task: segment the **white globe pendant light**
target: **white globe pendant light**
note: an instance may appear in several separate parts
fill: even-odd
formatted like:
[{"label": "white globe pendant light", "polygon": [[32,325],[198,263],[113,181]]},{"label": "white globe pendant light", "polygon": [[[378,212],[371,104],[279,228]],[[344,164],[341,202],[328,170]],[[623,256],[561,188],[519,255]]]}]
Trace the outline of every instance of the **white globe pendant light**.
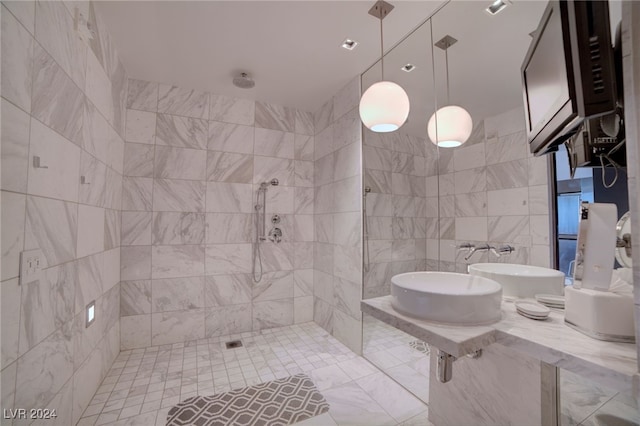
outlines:
[{"label": "white globe pendant light", "polygon": [[372,85],[366,90],[361,99],[359,109],[361,120],[366,127],[375,132],[391,132],[396,130],[404,124],[408,116],[410,108],[409,98],[403,88],[397,84],[389,81],[381,81]]},{"label": "white globe pendant light", "polygon": [[464,108],[454,105],[450,105],[439,109],[432,115],[428,123],[428,135],[432,142],[440,147],[447,148],[458,147],[467,141],[472,131],[473,125],[471,116]]},{"label": "white globe pendant light", "polygon": [[[457,147],[465,143],[470,136],[473,128],[472,116],[462,107],[454,105],[448,105],[437,110],[430,118],[428,124],[428,135],[431,141],[439,147],[446,148],[452,148]],[[447,35],[434,45],[445,50],[447,89],[447,104],[449,101],[449,83],[448,60],[448,48],[458,41],[454,38]]]},{"label": "white globe pendant light", "polygon": [[379,0],[369,11],[370,14],[380,19],[381,46],[381,59],[382,81],[376,83],[369,87],[362,96],[360,101],[359,108],[360,117],[363,124],[372,131],[382,133],[395,131],[405,123],[409,114],[410,108],[410,104],[408,96],[404,89],[396,83],[389,81],[384,81],[384,57],[383,42],[382,21],[394,6],[382,0]]}]

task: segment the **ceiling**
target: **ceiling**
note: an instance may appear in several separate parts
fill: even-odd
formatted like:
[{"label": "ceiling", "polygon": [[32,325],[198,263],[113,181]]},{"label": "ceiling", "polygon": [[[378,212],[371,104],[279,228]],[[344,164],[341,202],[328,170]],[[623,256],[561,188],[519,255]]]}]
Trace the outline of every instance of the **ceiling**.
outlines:
[{"label": "ceiling", "polygon": [[[99,12],[108,28],[130,77],[172,84],[188,88],[200,89],[235,97],[243,97],[313,111],[317,110],[329,97],[375,62],[380,53],[379,21],[367,13],[375,1],[104,1],[96,2]],[[395,8],[384,20],[385,49],[394,45],[435,11],[444,1],[391,1]],[[244,70],[255,78],[256,86],[248,91],[232,86],[232,77]],[[347,51],[340,46],[346,37],[360,42],[355,50]]]}]

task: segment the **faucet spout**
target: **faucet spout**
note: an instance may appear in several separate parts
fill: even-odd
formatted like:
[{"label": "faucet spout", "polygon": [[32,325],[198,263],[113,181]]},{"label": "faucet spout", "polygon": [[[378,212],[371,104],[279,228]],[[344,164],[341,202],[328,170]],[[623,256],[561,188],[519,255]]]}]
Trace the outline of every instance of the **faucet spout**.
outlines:
[{"label": "faucet spout", "polygon": [[492,248],[487,244],[483,244],[485,245],[481,245],[472,248],[467,256],[465,256],[464,260],[467,261],[477,252],[485,252],[490,250]]}]

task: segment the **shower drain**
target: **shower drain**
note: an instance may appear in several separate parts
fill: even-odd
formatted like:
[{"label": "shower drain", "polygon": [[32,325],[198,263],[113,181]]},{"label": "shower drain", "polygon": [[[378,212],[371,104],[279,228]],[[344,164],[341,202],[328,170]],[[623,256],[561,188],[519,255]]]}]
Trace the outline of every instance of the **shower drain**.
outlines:
[{"label": "shower drain", "polygon": [[242,347],[243,345],[241,341],[242,340],[233,340],[235,341],[230,341],[225,343],[227,349],[232,349]]},{"label": "shower drain", "polygon": [[420,340],[414,340],[409,343],[409,346],[414,349],[427,355],[430,353],[430,349],[428,344],[427,343]]}]

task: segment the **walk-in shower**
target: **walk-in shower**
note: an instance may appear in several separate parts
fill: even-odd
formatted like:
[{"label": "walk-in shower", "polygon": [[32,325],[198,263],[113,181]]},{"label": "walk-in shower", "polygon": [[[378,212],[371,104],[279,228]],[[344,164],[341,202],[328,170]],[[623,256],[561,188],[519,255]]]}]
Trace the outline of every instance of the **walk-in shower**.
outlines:
[{"label": "walk-in shower", "polygon": [[[267,182],[262,182],[258,188],[256,195],[256,203],[254,207],[255,241],[253,247],[252,272],[253,278],[255,282],[260,282],[263,274],[263,269],[261,251],[261,243],[267,239],[266,224],[266,193],[269,186],[279,186],[279,180],[274,178]],[[268,237],[274,242],[280,243],[282,235],[281,228],[273,227],[269,233]],[[281,221],[278,215],[273,215],[272,222],[275,226]]]}]

